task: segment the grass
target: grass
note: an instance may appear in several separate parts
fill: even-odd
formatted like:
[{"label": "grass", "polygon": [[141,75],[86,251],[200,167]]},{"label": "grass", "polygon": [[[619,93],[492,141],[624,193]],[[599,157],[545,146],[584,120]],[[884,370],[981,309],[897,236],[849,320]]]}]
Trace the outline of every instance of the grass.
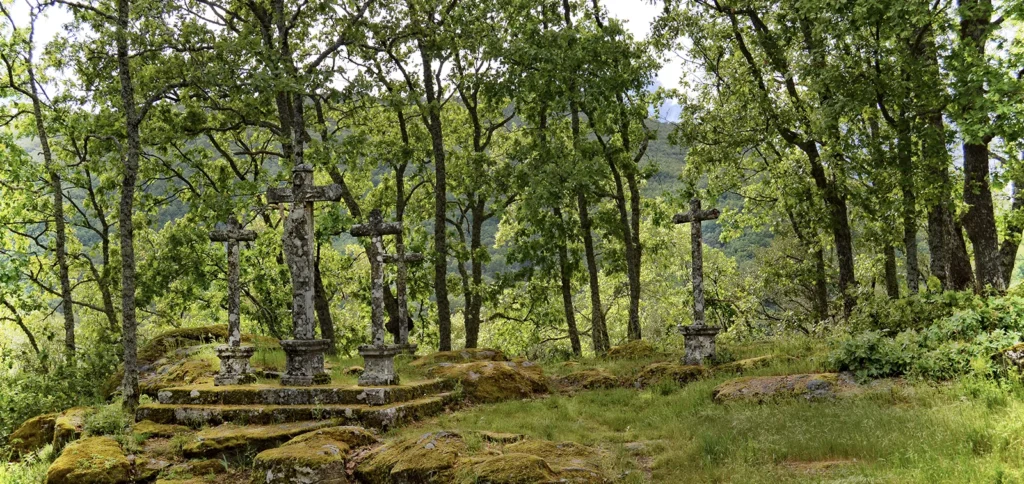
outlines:
[{"label": "grass", "polygon": [[8,458],[0,460],[0,482],[7,484],[38,484],[45,481],[47,471],[51,463],[56,456],[54,456],[50,445],[46,445],[39,452],[26,456],[19,462],[7,462]]},{"label": "grass", "polygon": [[[884,394],[870,393],[854,399],[816,403],[797,401],[768,404],[715,404],[710,399],[713,388],[730,377],[722,376],[684,386],[661,384],[644,390],[618,389],[580,392],[541,399],[478,406],[394,431],[397,436],[412,436],[435,430],[483,430],[515,433],[556,441],[573,441],[605,449],[611,473],[627,482],[1016,482],[1024,480],[1024,390],[1017,384],[1000,384],[987,380],[963,380],[951,383],[907,382]],[[783,374],[820,371],[824,347],[812,341],[789,340],[723,348],[723,352],[739,358],[770,354],[801,356],[797,358],[756,370],[751,374]],[[582,360],[570,368],[604,367],[616,374],[643,363]],[[565,374],[566,364],[549,364],[550,373]]]}]

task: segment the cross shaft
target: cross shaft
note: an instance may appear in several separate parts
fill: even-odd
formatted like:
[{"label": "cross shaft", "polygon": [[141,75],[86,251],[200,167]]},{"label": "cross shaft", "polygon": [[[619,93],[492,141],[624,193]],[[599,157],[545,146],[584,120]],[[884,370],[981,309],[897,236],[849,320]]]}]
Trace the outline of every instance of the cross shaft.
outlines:
[{"label": "cross shaft", "polygon": [[718,209],[702,210],[700,200],[695,198],[690,201],[690,211],[677,214],[673,217],[673,222],[677,224],[691,223],[692,280],[694,295],[694,326],[705,326],[705,304],[703,280],[702,235],[702,221],[718,219],[720,213]]}]

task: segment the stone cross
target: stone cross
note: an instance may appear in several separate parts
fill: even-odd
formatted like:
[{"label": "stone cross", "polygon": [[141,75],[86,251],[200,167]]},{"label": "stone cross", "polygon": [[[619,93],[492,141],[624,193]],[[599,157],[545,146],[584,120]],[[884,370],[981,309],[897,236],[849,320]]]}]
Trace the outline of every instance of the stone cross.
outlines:
[{"label": "stone cross", "polygon": [[[351,235],[357,237],[370,237],[374,249],[370,258],[371,274],[371,334],[372,344],[359,347],[359,354],[364,357],[364,371],[359,380],[360,386],[393,385],[398,384],[399,380],[394,368],[393,357],[403,350],[402,345],[385,345],[384,308],[384,280],[383,273],[385,258],[383,243],[383,235],[399,235],[402,230],[401,223],[384,223],[380,209],[375,209],[370,213],[368,223],[353,226],[350,231]],[[404,325],[404,321],[400,321],[400,325]],[[395,257],[389,257],[395,262]]]},{"label": "stone cross", "polygon": [[694,296],[693,307],[694,314],[693,325],[687,328],[679,328],[685,337],[685,345],[686,355],[683,360],[685,364],[702,364],[704,359],[713,357],[715,352],[714,337],[720,332],[718,328],[707,327],[705,323],[705,306],[703,276],[702,237],[702,221],[718,219],[720,212],[716,209],[702,210],[700,200],[695,198],[690,201],[690,211],[677,214],[673,217],[673,222],[677,224],[691,223],[692,279]]},{"label": "stone cross", "polygon": [[383,263],[393,263],[397,265],[398,273],[396,281],[397,297],[398,301],[398,327],[397,344],[405,346],[410,353],[414,353],[416,348],[409,344],[409,322],[407,289],[408,273],[408,263],[413,262],[419,262],[424,260],[424,255],[417,253],[406,253],[404,250],[404,245],[399,243],[397,246],[397,254],[385,254],[383,257]]},{"label": "stone cross", "polygon": [[281,384],[306,386],[314,384],[330,383],[330,376],[324,372],[324,352],[330,344],[329,340],[315,339],[314,296],[315,292],[314,277],[314,247],[313,204],[318,201],[337,201],[341,199],[342,189],[341,185],[314,186],[313,181],[313,169],[311,165],[303,164],[294,167],[292,171],[292,187],[268,188],[267,199],[270,204],[292,203],[292,209],[285,220],[282,242],[292,281],[293,304],[292,309],[294,339],[280,342],[286,354],[286,368]]},{"label": "stone cross", "polygon": [[228,270],[228,338],[227,345],[217,347],[217,353],[221,361],[220,371],[214,380],[215,385],[226,385],[254,382],[255,378],[252,374],[248,359],[254,354],[254,347],[241,347],[240,318],[240,266],[239,241],[256,241],[256,233],[250,230],[243,230],[237,218],[233,217],[228,220],[226,229],[213,230],[210,234],[210,240],[216,242],[224,242],[227,250]]}]

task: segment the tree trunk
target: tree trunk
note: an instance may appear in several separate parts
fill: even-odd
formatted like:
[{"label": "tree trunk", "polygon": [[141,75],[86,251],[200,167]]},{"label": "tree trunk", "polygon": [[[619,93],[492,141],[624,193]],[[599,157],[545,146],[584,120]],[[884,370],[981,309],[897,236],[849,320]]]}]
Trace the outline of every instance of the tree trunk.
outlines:
[{"label": "tree trunk", "polygon": [[989,151],[987,143],[963,143],[965,181],[964,192],[964,200],[968,207],[963,222],[973,247],[976,273],[979,288],[983,290],[990,288],[998,292],[1005,290],[995,219],[994,209],[989,181]]},{"label": "tree trunk", "polygon": [[446,237],[447,201],[446,157],[444,149],[440,101],[435,90],[432,68],[432,58],[421,42],[420,51],[423,66],[424,86],[427,106],[424,120],[431,138],[433,159],[435,164],[434,207],[434,286],[438,317],[439,335],[439,351],[451,351],[451,325],[450,304],[448,300],[447,279],[447,241]]},{"label": "tree trunk", "polygon": [[482,301],[481,289],[482,283],[483,262],[480,257],[480,252],[482,248],[482,226],[485,221],[485,201],[483,197],[478,197],[472,209],[470,244],[471,274],[470,292],[467,296],[466,337],[466,348],[476,348],[478,344],[478,339],[481,321]]},{"label": "tree trunk", "polygon": [[316,318],[320,326],[321,338],[330,341],[327,353],[331,355],[337,354],[335,330],[333,321],[330,310],[330,304],[326,296],[326,291],[322,279],[322,275],[320,267],[320,245],[317,244],[316,262],[314,265],[314,305],[316,314]]},{"label": "tree trunk", "polygon": [[601,301],[599,281],[599,270],[597,264],[593,236],[591,230],[592,223],[589,216],[587,201],[582,191],[577,191],[577,201],[584,242],[585,254],[587,264],[592,308],[591,313],[592,326],[591,330],[594,352],[598,355],[604,355],[609,348],[609,340]]},{"label": "tree trunk", "polygon": [[1016,259],[1021,240],[1021,234],[1024,229],[1024,224],[1016,214],[1024,207],[1024,194],[1020,193],[1017,181],[1013,181],[1012,190],[1013,196],[1011,212],[1012,213],[1008,214],[1004,239],[1000,249],[1002,274],[1004,282],[1004,287],[1009,288]]},{"label": "tree trunk", "polygon": [[573,354],[578,357],[582,355],[582,350],[580,338],[576,322],[574,305],[572,295],[572,277],[568,254],[566,238],[564,235],[564,220],[560,208],[556,206],[553,210],[554,214],[560,222],[560,228],[563,229],[559,239],[558,251],[560,274],[560,284],[563,307],[565,315],[569,337]]},{"label": "tree trunk", "polygon": [[900,172],[900,185],[902,196],[903,223],[904,235],[903,239],[906,265],[906,271],[908,295],[916,295],[919,291],[920,272],[918,259],[917,240],[917,216],[916,207],[917,203],[913,177],[914,173],[910,142],[909,123],[905,122],[902,113],[900,120],[897,124],[900,131],[898,139],[897,155]]},{"label": "tree trunk", "polygon": [[35,122],[45,166],[50,182],[50,188],[52,192],[53,214],[55,225],[55,244],[56,260],[58,267],[65,335],[65,350],[68,362],[73,360],[76,350],[74,310],[67,258],[66,241],[66,225],[64,213],[63,191],[61,178],[53,159],[43,114],[42,104],[39,95],[32,58],[30,56],[27,68]]},{"label": "tree trunk", "polygon": [[834,182],[828,180],[821,162],[817,147],[812,141],[800,147],[806,154],[811,167],[811,174],[816,186],[822,193],[829,215],[830,227],[833,237],[839,264],[839,285],[843,300],[844,319],[849,317],[856,303],[854,292],[856,283],[852,236],[845,197],[841,195]]},{"label": "tree trunk", "polygon": [[141,152],[140,129],[132,77],[129,62],[128,31],[130,19],[130,0],[117,0],[116,50],[117,66],[120,83],[120,92],[124,113],[127,146],[124,163],[119,210],[120,245],[122,264],[121,284],[122,296],[122,338],[124,354],[124,376],[122,385],[123,405],[126,410],[133,412],[138,407],[139,398],[137,354],[137,329],[135,300],[136,280],[136,271],[134,250],[133,211],[134,195]]},{"label": "tree trunk", "polygon": [[814,250],[813,255],[815,265],[814,304],[814,308],[818,321],[822,321],[828,318],[829,309],[828,306],[828,294],[826,270],[824,252],[821,248]]},{"label": "tree trunk", "polygon": [[891,244],[887,244],[884,250],[885,262],[884,267],[884,271],[886,290],[887,294],[890,299],[899,299],[899,290],[895,249]]}]

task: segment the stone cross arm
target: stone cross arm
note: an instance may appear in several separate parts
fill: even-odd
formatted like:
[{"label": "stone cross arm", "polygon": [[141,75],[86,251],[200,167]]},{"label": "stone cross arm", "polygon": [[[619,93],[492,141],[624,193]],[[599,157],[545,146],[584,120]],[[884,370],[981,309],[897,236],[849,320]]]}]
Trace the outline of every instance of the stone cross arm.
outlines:
[{"label": "stone cross arm", "polygon": [[307,187],[296,196],[295,191],[292,187],[272,187],[267,190],[267,200],[269,204],[276,204],[292,202],[339,201],[342,197],[343,190],[341,186],[337,184],[330,184],[332,185]]},{"label": "stone cross arm", "polygon": [[683,224],[693,222],[698,222],[716,219],[720,217],[720,211],[717,209],[703,210],[699,209],[699,203],[696,210],[691,209],[691,211],[677,214],[673,216],[673,222],[677,224]]},{"label": "stone cross arm", "polygon": [[210,232],[210,240],[216,242],[247,241],[253,241],[257,239],[257,234],[251,230],[243,230],[236,227],[229,227],[230,228],[214,230]]},{"label": "stone cross arm", "polygon": [[402,233],[402,228],[401,223],[392,222],[384,223],[379,209],[375,209],[370,213],[369,222],[365,224],[354,225],[350,230],[351,235],[357,237],[392,235],[396,235]]}]

